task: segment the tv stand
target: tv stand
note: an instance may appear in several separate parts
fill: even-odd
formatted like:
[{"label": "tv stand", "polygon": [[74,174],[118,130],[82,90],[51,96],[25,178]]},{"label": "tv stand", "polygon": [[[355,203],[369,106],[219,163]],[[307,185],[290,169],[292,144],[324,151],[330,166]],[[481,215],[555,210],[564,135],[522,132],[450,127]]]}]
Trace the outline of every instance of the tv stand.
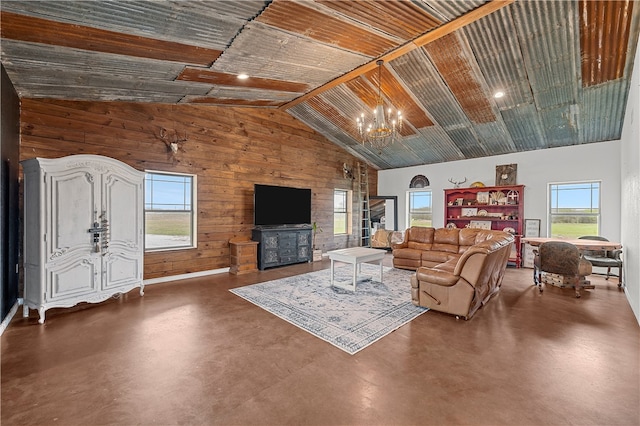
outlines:
[{"label": "tv stand", "polygon": [[255,228],[252,231],[252,240],[258,242],[258,268],[263,271],[266,268],[280,266],[297,263],[308,262],[312,261],[312,230],[309,226],[292,225],[288,226],[267,227]]}]

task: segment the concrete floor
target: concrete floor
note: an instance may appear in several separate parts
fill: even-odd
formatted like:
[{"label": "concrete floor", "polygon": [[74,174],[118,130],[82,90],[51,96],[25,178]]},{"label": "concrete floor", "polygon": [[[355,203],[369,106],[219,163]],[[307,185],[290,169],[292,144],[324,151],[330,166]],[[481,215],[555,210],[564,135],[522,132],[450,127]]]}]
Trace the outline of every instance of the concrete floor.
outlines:
[{"label": "concrete floor", "polygon": [[121,298],[94,305],[48,310],[46,324],[38,325],[35,310],[27,320],[18,313],[1,337],[1,425],[187,424],[332,425],[504,424],[511,425],[571,424],[584,425],[640,425],[640,328],[615,278],[591,277],[597,289],[583,291],[582,299],[575,299],[573,290],[548,287],[542,295],[532,286],[531,269],[508,269],[501,291],[468,322],[432,310],[352,356],[230,293],[227,289],[329,267],[328,260],[238,276],[224,274],[148,286],[142,299],[135,290]]}]

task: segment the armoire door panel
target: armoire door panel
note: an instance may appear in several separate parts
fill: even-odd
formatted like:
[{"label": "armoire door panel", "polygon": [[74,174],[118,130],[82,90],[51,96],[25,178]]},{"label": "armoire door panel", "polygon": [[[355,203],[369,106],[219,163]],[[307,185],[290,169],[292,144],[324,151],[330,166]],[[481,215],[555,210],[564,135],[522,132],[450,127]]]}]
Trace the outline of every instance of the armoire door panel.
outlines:
[{"label": "armoire door panel", "polygon": [[47,295],[47,300],[53,300],[71,297],[76,297],[81,295],[94,293],[98,287],[98,280],[100,279],[101,267],[99,256],[85,256],[84,258],[69,262],[48,267],[50,288]]},{"label": "armoire door panel", "polygon": [[124,286],[128,285],[141,279],[141,271],[140,267],[141,263],[140,259],[134,258],[128,258],[124,256],[116,255],[108,255],[103,258],[103,267],[105,271],[105,280],[103,284],[105,290],[106,289]]},{"label": "armoire door panel", "polygon": [[123,248],[129,247],[137,250],[142,244],[142,218],[141,214],[143,207],[141,203],[143,187],[139,180],[133,180],[124,176],[109,174],[105,179],[103,196],[104,200],[103,204],[108,206],[107,217],[109,229],[109,246]]},{"label": "armoire door panel", "polygon": [[99,190],[96,186],[92,175],[83,170],[52,174],[50,178],[50,196],[49,201],[50,221],[47,232],[49,240],[49,258],[56,258],[62,256],[71,256],[85,254],[93,248],[92,236],[88,231],[95,219],[95,214],[98,204]]}]

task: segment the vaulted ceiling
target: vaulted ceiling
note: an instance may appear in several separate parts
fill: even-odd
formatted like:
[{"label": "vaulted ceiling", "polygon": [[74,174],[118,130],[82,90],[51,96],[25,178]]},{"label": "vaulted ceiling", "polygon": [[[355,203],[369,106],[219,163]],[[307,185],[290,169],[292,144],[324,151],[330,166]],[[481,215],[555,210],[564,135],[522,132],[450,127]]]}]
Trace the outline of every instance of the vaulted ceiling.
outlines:
[{"label": "vaulted ceiling", "polygon": [[[640,3],[631,1],[587,0],[564,1],[526,0],[345,0],[203,1],[1,1],[1,60],[20,97],[102,101],[121,101],[244,106],[282,109],[379,170],[618,139],[621,135],[640,23]],[[402,111],[405,120],[400,141],[380,151],[360,142],[354,119],[374,106],[379,84],[385,103]],[[375,62],[384,59],[382,78],[378,79]],[[493,93],[502,90],[506,95],[496,100]],[[250,77],[242,81],[236,77],[243,72]]]}]

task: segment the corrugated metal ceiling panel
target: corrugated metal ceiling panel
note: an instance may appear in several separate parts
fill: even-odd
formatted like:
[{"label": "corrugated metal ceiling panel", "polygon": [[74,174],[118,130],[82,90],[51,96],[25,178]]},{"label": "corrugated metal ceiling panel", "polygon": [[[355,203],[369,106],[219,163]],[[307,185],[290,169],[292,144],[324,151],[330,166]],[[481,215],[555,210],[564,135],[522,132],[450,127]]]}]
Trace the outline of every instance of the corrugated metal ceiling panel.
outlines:
[{"label": "corrugated metal ceiling panel", "polygon": [[462,15],[479,7],[488,2],[487,0],[458,0],[454,1],[448,0],[420,0],[430,9],[435,11],[434,15],[441,16],[443,20],[449,21],[462,16]]},{"label": "corrugated metal ceiling panel", "polygon": [[580,143],[585,143],[597,141],[601,141],[614,140],[619,138],[622,132],[622,125],[624,122],[624,117],[625,107],[627,103],[628,82],[623,80],[616,80],[590,87],[584,89],[579,117]]},{"label": "corrugated metal ceiling panel", "polygon": [[533,99],[518,38],[512,35],[517,33],[508,10],[502,9],[466,27],[464,31],[485,79],[492,93],[499,91],[506,93],[504,97],[494,101],[500,109],[508,109],[524,103],[533,103]]},{"label": "corrugated metal ceiling panel", "polygon": [[260,24],[256,22],[249,23],[233,42],[231,48],[225,51],[212,66],[212,70],[237,74],[243,72],[256,77],[295,82],[302,82],[315,86],[321,85],[346,72],[368,62],[369,58],[340,49],[315,42],[309,39]]},{"label": "corrugated metal ceiling panel", "polygon": [[238,1],[97,1],[54,1],[2,1],[2,10],[32,15],[68,23],[86,25],[98,28],[193,45],[221,50],[226,48],[242,26],[260,13],[269,1],[246,0]]},{"label": "corrugated metal ceiling panel", "polygon": [[468,118],[475,123],[487,123],[496,121],[496,115],[488,99],[483,78],[475,64],[475,58],[466,51],[467,45],[454,33],[441,38],[424,47],[436,67]]},{"label": "corrugated metal ceiling panel", "polygon": [[582,84],[586,87],[617,79],[623,76],[625,68],[632,10],[635,2],[626,1],[602,0],[581,0],[579,4],[580,30],[580,40],[582,64]]},{"label": "corrugated metal ceiling panel", "polygon": [[[398,40],[392,40],[368,29],[351,23],[334,15],[327,15],[318,10],[300,3],[287,0],[274,0],[257,19],[258,22],[316,40],[320,42],[371,57],[377,57],[390,50],[398,44]],[[304,4],[313,5],[309,1]]]},{"label": "corrugated metal ceiling panel", "polygon": [[561,1],[560,2],[516,2],[510,7],[513,13],[515,26],[517,30],[530,83],[538,110],[576,102],[579,83],[579,74],[578,70],[579,56],[578,42],[573,22],[577,16],[576,3]]},{"label": "corrugated metal ceiling panel", "polygon": [[534,104],[530,103],[526,103],[502,111],[501,114],[506,127],[510,134],[517,151],[526,151],[545,148],[545,135],[538,112]]},{"label": "corrugated metal ceiling panel", "polygon": [[453,128],[459,126],[461,122],[468,124],[468,120],[457,101],[441,78],[437,71],[422,49],[418,49],[391,62],[391,65],[396,73],[413,94],[417,100],[429,113],[431,117],[436,123],[444,128]]},{"label": "corrugated metal ceiling panel", "polygon": [[371,2],[358,1],[316,0],[316,2],[341,14],[378,30],[406,41],[433,29],[440,25],[443,21],[432,16],[428,11],[424,4],[406,1],[402,2],[383,1]]}]

